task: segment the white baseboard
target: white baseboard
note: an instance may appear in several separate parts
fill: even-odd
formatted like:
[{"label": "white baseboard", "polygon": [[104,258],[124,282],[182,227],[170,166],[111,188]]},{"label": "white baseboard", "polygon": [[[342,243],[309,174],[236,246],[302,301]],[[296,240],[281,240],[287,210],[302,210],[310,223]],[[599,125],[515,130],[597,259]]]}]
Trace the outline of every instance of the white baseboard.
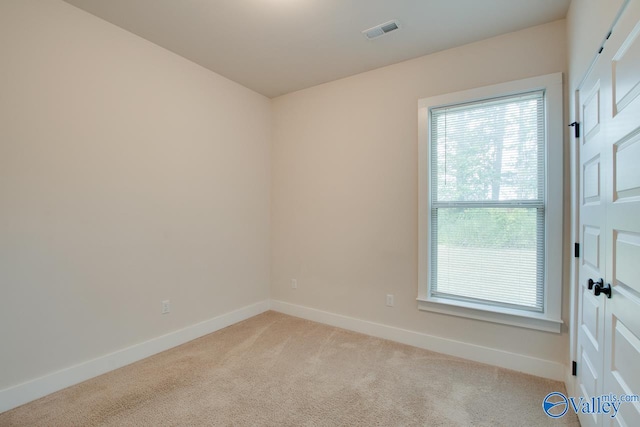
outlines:
[{"label": "white baseboard", "polygon": [[448,339],[350,317],[271,299],[270,308],[275,311],[349,330],[449,355],[521,372],[558,381],[565,382],[567,368],[561,363],[463,342]]},{"label": "white baseboard", "polygon": [[0,413],[24,404],[54,392],[124,366],[169,349],[226,327],[269,310],[269,301],[265,300],[187,327],[161,336],[82,363],[15,386],[0,390]]},{"label": "white baseboard", "polygon": [[30,381],[0,390],[0,413],[24,404],[54,392],[127,365],[242,321],[271,309],[283,313],[361,333],[441,353],[522,372],[563,382],[569,387],[571,377],[567,377],[567,368],[561,363],[457,341],[323,311],[311,308],[275,300],[256,303],[202,322],[76,365],[52,373]]}]

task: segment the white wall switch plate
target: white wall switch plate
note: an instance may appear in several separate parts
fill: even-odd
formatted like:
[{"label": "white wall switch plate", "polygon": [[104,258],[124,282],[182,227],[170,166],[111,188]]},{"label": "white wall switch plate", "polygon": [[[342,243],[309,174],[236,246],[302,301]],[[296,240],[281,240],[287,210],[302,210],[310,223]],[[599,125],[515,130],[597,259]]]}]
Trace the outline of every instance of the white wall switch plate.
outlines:
[{"label": "white wall switch plate", "polygon": [[390,294],[387,294],[386,299],[386,305],[390,307],[393,307],[394,305],[394,295]]},{"label": "white wall switch plate", "polygon": [[166,314],[170,313],[170,300],[163,300],[161,304],[161,312],[162,314]]}]

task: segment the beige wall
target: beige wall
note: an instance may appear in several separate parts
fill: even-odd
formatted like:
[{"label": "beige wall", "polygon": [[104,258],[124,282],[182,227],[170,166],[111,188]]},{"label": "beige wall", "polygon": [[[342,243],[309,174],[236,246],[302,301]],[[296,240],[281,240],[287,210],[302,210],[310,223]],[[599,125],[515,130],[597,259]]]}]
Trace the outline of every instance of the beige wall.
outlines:
[{"label": "beige wall", "polygon": [[[58,0],[2,0],[0,6],[0,390],[4,388],[268,298],[269,289],[270,179],[271,104],[270,100],[129,33]],[[163,317],[159,310],[163,299],[171,299],[172,313]]]},{"label": "beige wall", "polygon": [[[560,21],[412,60],[269,100],[142,39],[58,0],[5,0],[0,3],[0,323],[0,389],[11,386],[268,298],[271,279],[271,298],[411,330],[554,361],[567,363],[567,336],[417,311],[417,99],[425,97],[559,71],[566,71],[565,22]],[[160,316],[160,300],[172,301],[172,314]],[[385,294],[395,294],[395,308],[385,307]],[[291,290],[290,279],[298,279],[298,290]]]},{"label": "beige wall", "polygon": [[[419,98],[566,70],[565,21],[551,23],[423,57],[293,93],[274,99],[274,134],[272,158],[272,299],[283,301],[406,329],[566,364],[568,351],[567,327],[561,335],[418,311],[417,306],[418,186],[417,102]],[[568,282],[563,305],[563,318],[568,321]],[[395,294],[395,307],[385,307],[385,294]],[[298,289],[291,289],[291,278],[298,279]],[[550,254],[568,260],[568,249],[566,254]]]}]

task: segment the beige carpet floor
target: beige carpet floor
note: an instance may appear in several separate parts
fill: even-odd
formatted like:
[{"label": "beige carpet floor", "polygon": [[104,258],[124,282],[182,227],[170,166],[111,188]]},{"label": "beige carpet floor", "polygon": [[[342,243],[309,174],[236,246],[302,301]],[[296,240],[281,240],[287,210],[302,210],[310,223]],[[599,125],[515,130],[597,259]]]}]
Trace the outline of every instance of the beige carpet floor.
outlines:
[{"label": "beige carpet floor", "polygon": [[578,426],[577,417],[569,413],[559,420],[549,419],[541,409],[541,401],[548,392],[565,390],[560,383],[439,354],[272,312],[268,312],[152,357],[55,393],[0,415],[0,426],[174,426],[183,425],[288,426]]}]

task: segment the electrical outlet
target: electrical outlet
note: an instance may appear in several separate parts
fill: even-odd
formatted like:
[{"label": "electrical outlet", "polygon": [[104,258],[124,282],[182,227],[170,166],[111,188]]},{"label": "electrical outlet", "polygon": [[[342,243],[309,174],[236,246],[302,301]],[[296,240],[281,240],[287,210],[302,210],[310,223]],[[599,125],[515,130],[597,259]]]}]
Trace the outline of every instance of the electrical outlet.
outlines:
[{"label": "electrical outlet", "polygon": [[393,307],[394,305],[394,295],[390,294],[387,294],[386,297],[386,306]]},{"label": "electrical outlet", "polygon": [[291,279],[291,288],[293,289],[297,289],[298,286],[297,279]]},{"label": "electrical outlet", "polygon": [[161,314],[166,314],[170,313],[170,300],[163,300],[161,304]]}]

